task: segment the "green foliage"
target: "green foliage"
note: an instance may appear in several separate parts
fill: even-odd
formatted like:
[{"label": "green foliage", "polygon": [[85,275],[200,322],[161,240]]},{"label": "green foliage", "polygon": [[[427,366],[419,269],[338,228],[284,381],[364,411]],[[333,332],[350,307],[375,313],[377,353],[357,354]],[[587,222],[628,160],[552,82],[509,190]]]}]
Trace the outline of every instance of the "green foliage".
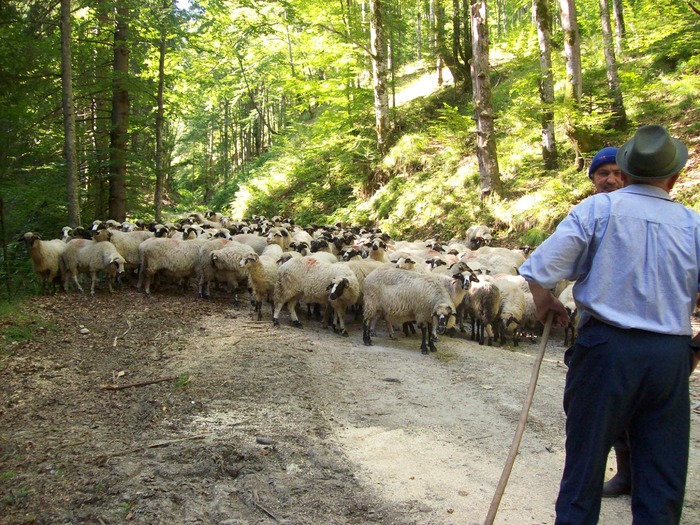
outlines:
[{"label": "green foliage", "polygon": [[31,313],[24,309],[21,301],[13,300],[11,301],[0,301],[0,355],[8,354],[13,351],[14,346],[33,339],[37,331],[44,330],[58,331],[58,327],[54,325],[47,325],[38,315]]}]

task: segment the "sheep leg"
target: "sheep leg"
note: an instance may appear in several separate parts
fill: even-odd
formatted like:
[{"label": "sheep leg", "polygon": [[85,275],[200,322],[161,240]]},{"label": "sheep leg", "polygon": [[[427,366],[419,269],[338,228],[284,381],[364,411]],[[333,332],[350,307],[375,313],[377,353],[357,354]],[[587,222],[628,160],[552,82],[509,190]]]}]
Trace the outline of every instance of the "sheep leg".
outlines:
[{"label": "sheep leg", "polygon": [[296,313],[296,306],[298,302],[298,298],[293,298],[287,303],[287,307],[289,311],[293,326],[299,328],[304,328],[300,322]]},{"label": "sheep leg", "polygon": [[428,331],[428,327],[424,324],[422,325],[421,326],[421,334],[422,338],[421,345],[421,353],[427,356],[428,352],[428,342],[430,338]]},{"label": "sheep leg", "polygon": [[431,323],[427,323],[427,330],[430,335],[431,333],[431,336],[428,341],[428,345],[430,352],[435,352],[438,350],[437,349],[434,343],[438,340],[436,335],[434,334],[433,327]]},{"label": "sheep leg", "polygon": [[76,271],[72,273],[72,277],[79,291],[82,293],[84,292],[83,288],[81,287],[78,279],[78,275],[77,271]]},{"label": "sheep leg", "polygon": [[255,309],[257,312],[257,321],[261,321],[262,319],[262,310],[261,312],[262,304],[262,300],[257,300],[256,302]]},{"label": "sheep leg", "polygon": [[372,346],[372,343],[370,333],[370,321],[364,318],[363,323],[363,343],[367,346]]},{"label": "sheep leg", "polygon": [[340,335],[344,337],[348,337],[349,335],[346,329],[345,320],[345,309],[339,309],[335,311],[335,317],[336,317]]}]

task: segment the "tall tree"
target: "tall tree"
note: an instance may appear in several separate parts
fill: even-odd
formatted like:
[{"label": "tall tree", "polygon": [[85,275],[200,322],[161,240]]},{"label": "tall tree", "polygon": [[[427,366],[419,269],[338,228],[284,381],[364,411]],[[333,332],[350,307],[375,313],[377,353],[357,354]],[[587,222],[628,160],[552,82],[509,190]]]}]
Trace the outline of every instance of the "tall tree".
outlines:
[{"label": "tall tree", "polygon": [[120,222],[126,220],[126,190],[129,105],[128,79],[129,73],[129,50],[128,41],[129,19],[129,8],[126,2],[117,2],[114,40],[112,116],[112,129],[110,139],[110,167],[109,190],[109,217]]},{"label": "tall tree", "polygon": [[156,103],[157,103],[155,127],[156,143],[156,180],[154,200],[154,217],[157,222],[161,221],[164,181],[165,176],[164,169],[163,135],[164,119],[164,97],[165,75],[165,60],[167,45],[167,21],[168,17],[167,14],[171,7],[170,0],[163,0],[162,7],[162,12],[159,18],[161,23],[160,32],[159,51],[158,86]]},{"label": "tall tree", "polygon": [[622,0],[613,0],[613,12],[615,20],[615,34],[616,50],[619,56],[623,54],[625,35],[626,31],[625,27],[623,7]]},{"label": "tall tree", "polygon": [[471,8],[472,45],[473,49],[472,74],[474,109],[476,121],[476,152],[479,166],[481,198],[485,199],[493,194],[500,194],[501,186],[496,145],[494,133],[494,117],[491,96],[489,53],[489,38],[487,16],[487,5],[486,0],[481,0],[474,3]]},{"label": "tall tree", "polygon": [[386,44],[382,0],[370,0],[370,36],[372,60],[375,113],[375,125],[377,137],[377,148],[382,155],[386,153],[389,145],[390,123],[390,118],[388,98],[388,74]]},{"label": "tall tree", "polygon": [[611,110],[613,114],[612,125],[615,129],[621,130],[625,129],[627,122],[626,113],[624,105],[613,44],[613,41],[610,18],[610,12],[608,0],[599,0],[601,25],[602,29],[603,49],[606,63],[608,87],[612,97],[611,106]]},{"label": "tall tree", "polygon": [[72,227],[78,226],[80,222],[79,184],[76,145],[76,125],[75,110],[73,98],[73,82],[71,42],[72,35],[71,10],[71,0],[61,0],[61,61],[62,93],[64,128],[64,148],[66,164],[66,179],[68,224]]},{"label": "tall tree", "polygon": [[557,153],[554,129],[554,113],[553,109],[554,99],[554,87],[551,54],[551,16],[549,6],[549,0],[534,0],[533,4],[538,34],[541,77],[539,84],[540,98],[543,107],[541,114],[542,140],[542,155],[546,169],[554,169],[557,165]]},{"label": "tall tree", "polygon": [[580,37],[575,4],[575,0],[559,0],[561,21],[566,59],[566,75],[565,98],[568,100],[573,101],[576,106],[580,103],[582,95],[582,75],[580,41]]}]

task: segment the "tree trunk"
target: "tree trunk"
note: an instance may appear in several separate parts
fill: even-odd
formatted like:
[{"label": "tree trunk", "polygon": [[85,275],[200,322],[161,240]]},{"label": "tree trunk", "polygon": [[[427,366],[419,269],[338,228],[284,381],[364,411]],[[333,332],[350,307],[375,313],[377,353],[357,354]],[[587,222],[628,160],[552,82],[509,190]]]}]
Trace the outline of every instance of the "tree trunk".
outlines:
[{"label": "tree trunk", "polygon": [[471,8],[472,40],[473,51],[472,70],[472,75],[474,107],[477,129],[476,134],[476,152],[479,165],[481,193],[482,200],[494,194],[500,194],[501,188],[496,145],[494,134],[494,121],[491,97],[491,87],[489,73],[489,44],[486,1],[482,0],[474,3]]},{"label": "tree trunk", "polygon": [[[166,51],[167,31],[167,25],[164,19],[160,31],[159,54],[159,63],[156,120],[155,124],[156,148],[156,179],[154,199],[154,218],[156,222],[161,222],[162,216],[163,191],[164,185],[164,164],[163,137],[164,115],[164,67]],[[163,15],[169,7],[168,0],[164,0],[162,5],[163,11]]]},{"label": "tree trunk", "polygon": [[71,0],[61,0],[61,43],[62,87],[63,112],[65,133],[64,142],[64,147],[66,162],[66,177],[68,226],[75,227],[80,225],[79,185],[76,146],[76,128],[75,111],[73,97],[72,75],[71,30]]},{"label": "tree trunk", "polygon": [[621,130],[625,130],[627,123],[626,114],[624,106],[613,45],[613,40],[610,19],[610,12],[608,0],[599,0],[604,53],[606,62],[608,86],[612,97],[611,108],[613,114],[612,125],[614,129]]},{"label": "tree trunk", "polygon": [[109,217],[120,222],[126,220],[126,178],[127,168],[126,163],[128,135],[129,102],[128,91],[128,76],[129,54],[127,39],[129,26],[128,21],[129,11],[123,2],[117,6],[116,26],[114,40],[113,85],[112,120],[112,126],[110,150],[109,207]]},{"label": "tree trunk", "polygon": [[438,86],[442,86],[444,81],[443,74],[444,63],[442,50],[444,49],[444,18],[445,16],[444,7],[436,0],[437,4],[435,7],[435,47],[436,65],[438,77],[437,82]]},{"label": "tree trunk", "polygon": [[561,17],[561,23],[564,40],[564,46],[566,58],[566,76],[565,99],[573,101],[576,108],[580,104],[582,93],[582,76],[580,42],[580,37],[574,0],[559,0]]},{"label": "tree trunk", "polygon": [[534,0],[533,4],[538,33],[538,39],[540,51],[540,61],[541,75],[539,88],[542,105],[541,121],[542,131],[542,154],[546,169],[555,169],[557,165],[557,153],[554,130],[554,113],[553,109],[554,99],[554,89],[551,54],[551,17],[549,7],[549,0]]},{"label": "tree trunk", "polygon": [[390,122],[387,82],[387,66],[386,43],[384,29],[382,0],[370,0],[370,35],[373,71],[373,78],[377,141],[378,152],[383,155],[387,152],[389,144]]},{"label": "tree trunk", "polygon": [[616,47],[616,51],[619,56],[622,55],[624,48],[625,32],[626,34],[623,12],[623,7],[622,0],[613,0],[613,10],[615,21]]}]

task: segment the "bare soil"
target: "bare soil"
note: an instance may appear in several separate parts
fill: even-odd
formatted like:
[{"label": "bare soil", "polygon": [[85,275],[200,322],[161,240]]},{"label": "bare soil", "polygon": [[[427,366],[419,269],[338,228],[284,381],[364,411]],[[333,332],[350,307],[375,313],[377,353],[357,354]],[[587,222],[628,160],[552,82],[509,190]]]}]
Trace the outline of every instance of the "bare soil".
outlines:
[{"label": "bare soil", "polygon": [[[209,303],[179,292],[165,291],[150,298],[126,289],[111,295],[101,289],[95,297],[73,294],[31,299],[22,309],[36,313],[35,333],[29,341],[1,345],[0,362],[0,523],[7,524],[41,523],[140,524],[478,524],[484,521],[507,456],[525,397],[538,345],[524,342],[517,347],[482,347],[463,336],[440,338],[437,354],[421,355],[417,336],[391,341],[381,330],[372,347],[363,346],[359,322],[349,323],[350,338],[343,338],[307,319],[303,330],[290,327],[284,315],[281,329],[273,329],[267,308],[264,322],[255,322],[248,308],[234,309],[221,295]],[[561,333],[555,330],[548,345],[526,431],[496,519],[496,524],[551,524],[564,457],[564,416],[561,404],[565,374]],[[683,524],[700,525],[700,374],[692,375],[692,414],[691,459]],[[600,524],[630,524],[629,498],[604,500]],[[0,319],[4,335],[15,327],[16,318]],[[167,378],[163,382],[117,389],[124,386]]]}]

